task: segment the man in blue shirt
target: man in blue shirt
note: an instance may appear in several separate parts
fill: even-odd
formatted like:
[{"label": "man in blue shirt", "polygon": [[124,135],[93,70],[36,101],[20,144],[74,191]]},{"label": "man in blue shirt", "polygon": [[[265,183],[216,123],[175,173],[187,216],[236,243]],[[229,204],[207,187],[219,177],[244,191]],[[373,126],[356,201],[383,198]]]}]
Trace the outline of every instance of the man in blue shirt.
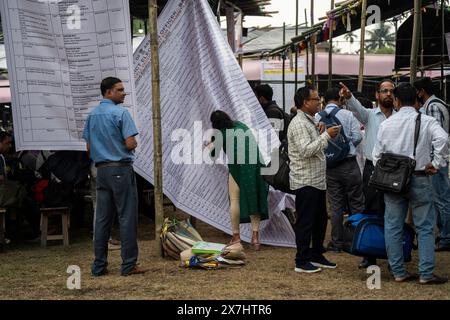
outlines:
[{"label": "man in blue shirt", "polygon": [[[385,79],[378,83],[376,90],[377,109],[367,109],[355,98],[350,90],[341,82],[341,94],[347,101],[348,109],[353,112],[356,118],[364,125],[365,131],[365,136],[364,155],[366,159],[363,174],[363,191],[365,199],[365,211],[368,213],[375,213],[380,215],[384,215],[385,208],[384,197],[383,193],[369,186],[368,183],[373,172],[374,168],[372,152],[375,144],[380,125],[393,114],[395,113],[394,106],[394,98],[393,93],[395,85],[391,80]],[[366,268],[377,263],[375,259],[364,259],[359,266],[361,268]]]},{"label": "man in blue shirt", "polygon": [[97,181],[96,185],[97,195],[96,217],[95,222],[94,245],[95,259],[92,268],[92,273],[95,277],[107,274],[107,261],[108,243],[115,212],[117,211],[120,228],[122,265],[121,272],[123,276],[147,272],[137,266],[138,253],[137,236],[137,220],[138,216],[136,180],[132,165],[137,144],[135,137],[138,132],[129,112],[119,105],[123,103],[126,95],[124,86],[120,79],[110,77],[103,80],[101,84],[101,91],[104,98],[99,105],[88,116],[84,130],[83,137],[87,144],[87,149],[97,168]]}]

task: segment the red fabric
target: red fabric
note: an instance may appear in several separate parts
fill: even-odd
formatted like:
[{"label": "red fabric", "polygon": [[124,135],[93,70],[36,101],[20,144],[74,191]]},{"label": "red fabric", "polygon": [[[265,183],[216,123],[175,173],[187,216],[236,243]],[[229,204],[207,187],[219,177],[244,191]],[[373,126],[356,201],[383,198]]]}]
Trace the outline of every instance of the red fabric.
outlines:
[{"label": "red fabric", "polygon": [[47,180],[40,180],[40,181],[36,183],[36,184],[33,188],[34,196],[35,200],[39,203],[43,202],[44,198],[44,194],[43,191],[48,187],[49,181]]}]

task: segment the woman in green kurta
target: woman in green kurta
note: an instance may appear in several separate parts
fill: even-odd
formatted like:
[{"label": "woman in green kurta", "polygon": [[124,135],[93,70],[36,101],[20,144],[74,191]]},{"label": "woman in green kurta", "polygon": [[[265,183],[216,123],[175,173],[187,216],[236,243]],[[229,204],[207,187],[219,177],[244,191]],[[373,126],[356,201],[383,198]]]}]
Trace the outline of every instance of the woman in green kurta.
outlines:
[{"label": "woman in green kurta", "polygon": [[259,231],[260,221],[268,218],[268,203],[267,199],[269,186],[261,176],[262,159],[255,139],[250,129],[244,123],[237,121],[232,121],[230,117],[223,111],[214,111],[211,116],[212,127],[222,133],[221,140],[214,136],[214,149],[218,152],[222,147],[228,158],[229,178],[230,210],[233,233],[232,243],[240,242],[240,237],[239,224],[251,222],[253,231],[251,244],[254,249],[259,250]]}]

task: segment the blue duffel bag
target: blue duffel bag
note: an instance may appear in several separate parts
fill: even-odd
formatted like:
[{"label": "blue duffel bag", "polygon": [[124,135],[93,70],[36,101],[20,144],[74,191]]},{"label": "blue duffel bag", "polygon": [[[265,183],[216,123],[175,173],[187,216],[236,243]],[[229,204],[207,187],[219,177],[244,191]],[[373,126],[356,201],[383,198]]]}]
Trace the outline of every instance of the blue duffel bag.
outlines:
[{"label": "blue duffel bag", "polygon": [[[357,256],[380,259],[387,259],[384,231],[384,218],[376,215],[356,214],[348,218],[344,225],[345,235],[344,251]],[[404,226],[404,236],[403,247],[404,261],[409,262],[412,258],[411,254],[413,249],[417,248],[414,243],[415,237],[415,231],[410,225],[406,224]]]}]

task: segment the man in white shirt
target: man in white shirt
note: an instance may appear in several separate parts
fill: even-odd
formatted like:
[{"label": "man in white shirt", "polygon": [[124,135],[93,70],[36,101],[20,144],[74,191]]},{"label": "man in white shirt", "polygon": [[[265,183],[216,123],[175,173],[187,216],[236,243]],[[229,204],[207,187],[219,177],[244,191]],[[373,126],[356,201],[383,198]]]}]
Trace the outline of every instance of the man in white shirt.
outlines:
[{"label": "man in white shirt", "polygon": [[[414,279],[413,275],[409,274],[404,267],[403,244],[403,232],[405,219],[410,205],[412,209],[413,219],[416,229],[419,247],[419,264],[420,284],[440,284],[448,282],[447,278],[439,277],[433,274],[435,266],[434,237],[434,227],[436,223],[436,213],[433,200],[429,196],[429,191],[432,186],[431,175],[436,174],[439,168],[446,165],[446,159],[448,155],[448,135],[434,118],[425,115],[421,115],[421,123],[415,158],[414,154],[414,140],[416,120],[419,114],[415,108],[417,100],[415,87],[407,83],[402,83],[394,91],[394,104],[398,112],[382,123],[379,129],[373,155],[374,165],[380,159],[383,153],[391,153],[406,156],[416,160],[416,166],[415,171],[411,178],[409,197],[399,194],[385,193],[384,198],[386,207],[385,212],[385,235],[386,247],[389,263],[396,282],[402,282]],[[432,159],[431,150],[435,151]]]},{"label": "man in white shirt", "polygon": [[[436,246],[436,251],[450,251],[450,181],[448,175],[448,161],[446,166],[438,170],[437,174],[432,177],[432,182],[434,189],[433,195],[435,199],[435,204],[438,215],[438,222],[437,224],[440,232],[439,236],[439,240]],[[418,80],[414,83],[419,99],[422,105],[421,112],[436,119],[438,122],[447,133],[449,132],[449,113],[443,101],[437,98],[434,94],[433,84],[431,78],[426,77]]]}]

